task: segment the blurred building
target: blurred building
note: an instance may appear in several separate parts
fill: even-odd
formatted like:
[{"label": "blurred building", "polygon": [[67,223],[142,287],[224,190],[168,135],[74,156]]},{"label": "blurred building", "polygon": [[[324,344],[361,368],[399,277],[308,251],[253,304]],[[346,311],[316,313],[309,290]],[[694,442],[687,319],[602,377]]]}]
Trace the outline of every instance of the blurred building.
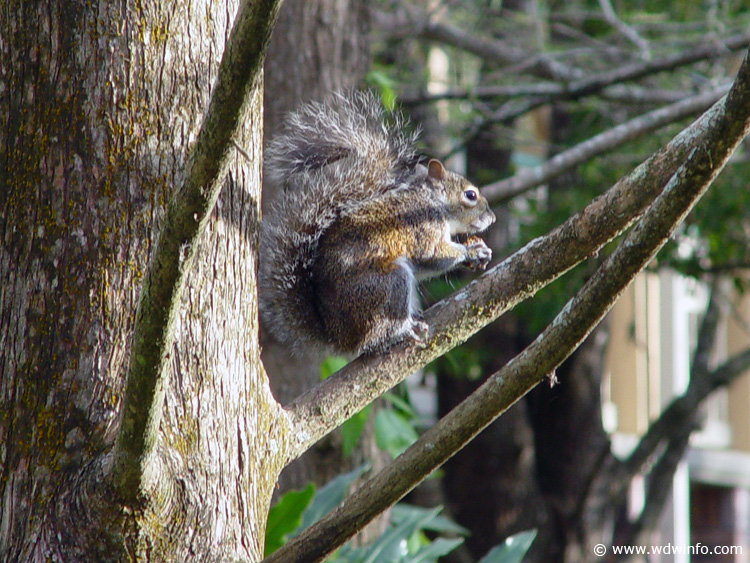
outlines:
[{"label": "blurred building", "polygon": [[[691,360],[701,319],[707,304],[708,290],[700,284],[668,270],[659,273],[641,274],[629,288],[610,313],[610,337],[603,393],[603,415],[605,427],[611,434],[615,452],[624,457],[669,402],[684,392],[689,381]],[[652,557],[649,561],[720,561],[750,562],[750,371],[738,378],[727,388],[718,390],[706,400],[702,408],[701,429],[692,435],[688,453],[674,476],[671,499],[663,514],[661,527],[652,539],[652,545],[696,546],[741,546],[743,554],[731,556],[671,555],[659,559]],[[719,365],[726,359],[750,346],[750,296],[736,296],[729,299],[720,326],[712,365]],[[637,512],[644,501],[644,482],[638,482],[631,492],[632,509]]]}]

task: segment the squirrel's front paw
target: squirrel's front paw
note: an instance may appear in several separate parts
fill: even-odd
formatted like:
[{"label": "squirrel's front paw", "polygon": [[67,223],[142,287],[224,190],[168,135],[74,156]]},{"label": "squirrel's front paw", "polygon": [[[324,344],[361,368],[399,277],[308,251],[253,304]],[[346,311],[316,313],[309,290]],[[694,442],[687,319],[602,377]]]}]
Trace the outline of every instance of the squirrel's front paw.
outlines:
[{"label": "squirrel's front paw", "polygon": [[485,270],[492,257],[492,251],[480,237],[472,236],[467,239],[465,244],[467,251],[467,257],[465,261],[466,266],[473,270]]}]

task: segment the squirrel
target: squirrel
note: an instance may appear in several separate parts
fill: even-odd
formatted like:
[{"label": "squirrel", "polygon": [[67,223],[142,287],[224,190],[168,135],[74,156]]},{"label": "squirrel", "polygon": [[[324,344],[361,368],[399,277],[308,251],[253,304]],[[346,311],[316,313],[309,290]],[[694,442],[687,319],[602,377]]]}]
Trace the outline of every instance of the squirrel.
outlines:
[{"label": "squirrel", "polygon": [[294,352],[310,347],[347,354],[382,352],[392,344],[407,339],[423,341],[429,331],[417,305],[416,281],[442,274],[462,264],[474,269],[485,269],[491,258],[491,250],[477,235],[496,221],[487,201],[467,179],[446,170],[437,159],[422,165],[414,147],[419,133],[407,133],[405,118],[397,111],[389,120],[375,95],[370,92],[337,93],[325,101],[308,103],[290,115],[280,135],[269,144],[264,161],[264,181],[279,194],[261,223],[259,278],[259,309],[264,328]]}]

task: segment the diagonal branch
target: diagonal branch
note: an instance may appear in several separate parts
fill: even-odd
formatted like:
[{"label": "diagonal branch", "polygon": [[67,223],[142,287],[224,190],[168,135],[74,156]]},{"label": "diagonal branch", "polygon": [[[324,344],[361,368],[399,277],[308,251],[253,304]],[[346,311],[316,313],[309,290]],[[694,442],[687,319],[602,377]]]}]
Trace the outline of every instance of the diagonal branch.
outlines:
[{"label": "diagonal branch", "polygon": [[[540,81],[536,82],[517,84],[497,84],[473,87],[469,89],[457,87],[448,87],[436,92],[404,93],[399,96],[399,102],[405,106],[412,106],[442,100],[485,100],[495,98],[520,98],[530,96],[560,96],[563,91],[562,85],[554,82]],[[672,103],[685,98],[685,91],[648,89],[635,86],[613,85],[606,88],[601,94],[602,98],[616,102],[634,104],[657,104]]]},{"label": "diagonal branch", "polygon": [[600,154],[610,151],[633,139],[692,114],[705,110],[727,91],[728,86],[685,99],[665,107],[649,112],[594,136],[556,155],[543,164],[532,168],[523,169],[510,178],[498,181],[483,187],[483,195],[493,202],[504,202],[546,182],[565,171]]},{"label": "diagonal branch", "polygon": [[634,450],[623,464],[624,477],[629,479],[640,471],[649,460],[650,456],[668,439],[675,429],[687,424],[704,399],[718,388],[723,387],[750,368],[750,349],[746,349],[731,358],[717,368],[706,374],[703,378],[699,378],[692,374],[691,381],[696,380],[696,385],[689,385],[685,393],[672,401],[669,405],[651,425]]},{"label": "diagonal branch", "polygon": [[644,537],[654,530],[658,523],[665,505],[671,496],[675,472],[689,444],[689,439],[693,431],[698,429],[699,425],[694,414],[686,422],[685,426],[679,428],[669,439],[664,450],[650,472],[646,489],[644,506],[637,518],[628,528],[627,533],[619,542],[623,545],[647,544],[648,540]]},{"label": "diagonal branch", "polygon": [[375,398],[401,381],[408,375],[463,342],[480,329],[597,251],[630,225],[661,191],[689,152],[700,143],[714,143],[732,137],[732,131],[743,122],[727,118],[737,112],[727,110],[724,98],[665,146],[600,197],[595,199],[576,215],[548,234],[534,240],[450,298],[439,303],[426,312],[426,319],[431,327],[431,337],[425,347],[403,346],[394,348],[385,356],[361,357],[299,397],[287,409],[296,428],[295,441],[289,454],[292,460]]},{"label": "diagonal branch", "polygon": [[[646,501],[640,514],[634,522],[628,524],[624,535],[620,540],[623,544],[633,545],[651,531],[658,521],[664,506],[671,494],[671,484],[677,467],[682,459],[692,433],[699,427],[696,415],[699,406],[713,388],[709,383],[712,375],[709,370],[710,357],[715,345],[721,313],[718,284],[718,280],[714,277],[711,281],[710,295],[707,307],[700,325],[696,349],[693,355],[690,382],[682,397],[693,397],[694,402],[685,409],[680,409],[679,425],[671,424],[663,426],[664,420],[661,416],[655,424],[662,427],[662,432],[651,432],[651,428],[639,443],[627,462],[619,466],[620,474],[611,488],[613,496],[619,502],[624,502],[624,496],[630,483],[635,475],[634,469],[638,470],[646,459],[645,454],[650,458],[659,444],[666,443],[648,474],[648,484],[646,492]],[[631,471],[621,471],[627,467]]]},{"label": "diagonal branch", "polygon": [[[554,94],[550,93],[506,102],[480,122],[475,124],[465,136],[463,145],[476,138],[484,130],[496,123],[500,123],[515,119],[537,108],[555,101],[574,100],[597,93],[611,86],[694,63],[703,60],[716,58],[732,51],[747,48],[750,44],[750,33],[736,35],[717,43],[703,43],[691,50],[685,51],[653,61],[632,63],[588,77],[572,80],[566,83],[557,85],[559,91]],[[450,154],[456,152],[457,146]]]},{"label": "diagonal branch", "polygon": [[380,31],[385,33],[387,39],[400,39],[407,38],[411,40],[416,37],[454,47],[477,56],[483,60],[507,67],[512,65],[522,67],[524,71],[548,80],[572,80],[581,76],[580,71],[565,65],[546,53],[534,53],[530,56],[528,50],[520,48],[509,41],[487,36],[481,36],[441,20],[434,14],[426,12],[415,7],[405,5],[405,10],[394,13],[381,10],[373,10],[374,20]]},{"label": "diagonal branch", "polygon": [[505,65],[518,63],[528,58],[528,52],[510,41],[478,36],[474,33],[468,32],[458,27],[445,22],[441,22],[431,19],[426,22],[419,31],[420,36],[425,39],[452,46],[473,54],[485,60],[490,60]]},{"label": "diagonal branch", "polygon": [[[434,426],[392,463],[365,483],[336,509],[270,556],[265,562],[290,561],[319,561],[379,513],[404,495],[559,365],[598,323],[633,277],[643,269],[719,173],[750,127],[750,58],[746,58],[735,83],[724,102],[714,106],[707,121],[699,120],[707,130],[693,128],[688,138],[694,141],[688,155],[644,216],[585,286],[565,307],[557,317],[530,346],[495,374],[473,394]],[[453,303],[470,302],[471,291],[463,290],[431,311],[430,320],[438,319]],[[358,388],[373,388],[378,382],[362,377],[350,390],[354,396],[363,394]],[[443,338],[455,345],[450,333],[439,324],[438,335],[431,338],[431,349]],[[318,404],[318,414],[327,412],[331,404]],[[480,301],[470,306],[474,316],[482,305]],[[460,334],[465,326],[460,324],[454,327]],[[342,381],[340,376],[332,386],[331,391]],[[394,355],[403,358],[403,349]],[[511,282],[512,278],[504,277],[503,282]],[[532,253],[528,247],[524,254]]]},{"label": "diagonal branch", "polygon": [[690,380],[683,394],[674,400],[649,427],[627,459],[621,466],[624,473],[623,482],[629,483],[662,443],[671,436],[676,428],[682,427],[682,422],[688,422],[701,403],[718,385],[719,381],[714,381],[714,374],[722,373],[721,368],[712,373],[709,368],[710,356],[714,348],[717,335],[717,329],[721,316],[718,282],[715,278],[711,284],[711,291],[706,310],[701,321],[696,347],[691,364]]},{"label": "diagonal branch", "polygon": [[219,193],[225,173],[231,142],[247,113],[247,102],[251,92],[262,84],[260,77],[266,46],[280,6],[280,0],[243,0],[240,6],[219,67],[217,78],[206,113],[195,143],[187,159],[185,178],[168,204],[158,240],[144,279],[136,315],[130,361],[122,410],[122,419],[115,447],[113,481],[121,498],[129,502],[136,501],[142,479],[143,461],[154,446],[162,408],[164,385],[162,380],[163,368],[172,335],[183,283],[191,263],[196,241],[204,229]]},{"label": "diagonal branch", "polygon": [[683,457],[688,446],[690,436],[699,426],[697,418],[699,408],[705,399],[715,390],[728,384],[750,368],[750,348],[735,355],[715,370],[700,375],[691,371],[691,384],[694,379],[700,380],[698,384],[689,387],[683,395],[675,399],[651,426],[634,451],[622,466],[624,470],[617,477],[618,481],[614,485],[612,499],[616,498],[622,500],[629,484],[634,476],[651,457],[655,451],[664,445],[664,449],[648,475],[648,489],[646,493],[646,502],[640,515],[630,526],[624,539],[619,540],[624,545],[635,545],[643,543],[642,536],[652,531],[659,519],[664,505],[671,491],[670,485],[676,468]]},{"label": "diagonal branch", "polygon": [[636,80],[643,77],[685,66],[704,60],[714,59],[725,55],[733,51],[747,48],[750,44],[750,33],[744,33],[713,42],[702,43],[692,49],[687,50],[652,61],[631,63],[596,75],[571,82],[565,88],[564,96],[575,98],[590,94],[617,83]]},{"label": "diagonal branch", "polygon": [[612,5],[610,0],[599,0],[599,4],[606,21],[611,25],[622,35],[639,49],[643,58],[648,59],[650,54],[649,43],[644,39],[631,27],[618,18]]}]

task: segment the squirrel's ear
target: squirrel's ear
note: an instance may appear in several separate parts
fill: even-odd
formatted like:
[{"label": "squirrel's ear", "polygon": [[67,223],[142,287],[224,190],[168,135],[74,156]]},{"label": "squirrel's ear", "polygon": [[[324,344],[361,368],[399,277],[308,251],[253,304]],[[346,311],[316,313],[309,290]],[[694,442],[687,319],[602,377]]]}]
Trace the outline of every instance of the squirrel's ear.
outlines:
[{"label": "squirrel's ear", "polygon": [[427,165],[428,172],[428,176],[433,179],[443,181],[445,174],[445,170],[442,164],[439,160],[435,159],[430,159]]}]

